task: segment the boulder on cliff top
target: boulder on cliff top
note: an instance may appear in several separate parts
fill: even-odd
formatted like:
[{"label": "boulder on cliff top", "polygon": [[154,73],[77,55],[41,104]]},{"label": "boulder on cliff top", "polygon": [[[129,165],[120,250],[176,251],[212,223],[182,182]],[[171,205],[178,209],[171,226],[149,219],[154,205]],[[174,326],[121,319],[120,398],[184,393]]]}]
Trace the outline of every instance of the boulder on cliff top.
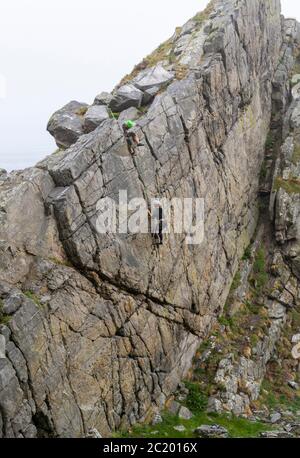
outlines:
[{"label": "boulder on cliff top", "polygon": [[84,116],[84,129],[87,133],[91,132],[97,128],[101,123],[110,117],[109,112],[107,107],[102,105],[94,105],[89,108]]},{"label": "boulder on cliff top", "polygon": [[127,84],[120,87],[115,93],[109,105],[112,111],[116,112],[120,112],[128,108],[133,107],[139,108],[141,106],[143,97],[143,92],[131,84]]},{"label": "boulder on cliff top", "polygon": [[147,69],[143,70],[134,80],[134,85],[141,90],[145,91],[154,87],[160,87],[170,82],[174,79],[174,75],[166,70],[160,65]]},{"label": "boulder on cliff top", "polygon": [[97,95],[94,100],[93,105],[109,105],[113,97],[112,94],[104,91]]},{"label": "boulder on cliff top", "polygon": [[82,134],[84,134],[84,127],[83,116],[88,107],[87,104],[75,101],[71,101],[66,105],[52,115],[48,123],[47,128],[48,131],[54,138],[58,147],[66,149],[77,141]]}]

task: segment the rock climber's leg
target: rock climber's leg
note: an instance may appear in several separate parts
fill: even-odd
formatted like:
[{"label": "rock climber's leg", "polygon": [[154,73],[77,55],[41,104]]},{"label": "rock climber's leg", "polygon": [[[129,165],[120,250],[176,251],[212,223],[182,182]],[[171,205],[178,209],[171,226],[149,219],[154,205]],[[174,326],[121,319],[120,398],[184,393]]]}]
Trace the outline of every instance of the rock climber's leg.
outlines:
[{"label": "rock climber's leg", "polygon": [[141,143],[137,134],[133,134],[133,139],[136,146],[141,147],[145,145]]},{"label": "rock climber's leg", "polygon": [[136,154],[135,153],[134,145],[135,147],[133,140],[131,136],[128,136],[127,139],[127,143],[130,154],[132,155]]}]

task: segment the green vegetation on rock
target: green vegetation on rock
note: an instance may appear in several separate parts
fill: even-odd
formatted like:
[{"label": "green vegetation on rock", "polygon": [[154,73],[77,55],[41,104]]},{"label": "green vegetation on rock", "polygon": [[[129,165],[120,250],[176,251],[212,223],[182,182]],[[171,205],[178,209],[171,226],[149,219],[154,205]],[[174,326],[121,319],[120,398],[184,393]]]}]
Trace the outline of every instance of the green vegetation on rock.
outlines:
[{"label": "green vegetation on rock", "polygon": [[193,19],[197,24],[202,25],[204,21],[206,21],[211,13],[214,11],[215,4],[216,2],[215,0],[211,0],[207,6],[203,11],[196,14],[193,18]]},{"label": "green vegetation on rock", "polygon": [[[188,67],[180,64],[175,65],[178,60],[174,53],[174,45],[177,43],[174,41],[174,37],[171,37],[162,43],[150,54],[141,62],[135,66],[132,72],[124,77],[119,84],[120,86],[129,82],[133,80],[137,76],[139,72],[145,69],[150,68],[160,63],[166,62],[168,64],[175,64],[174,71],[175,69],[176,78],[180,80],[186,77],[188,72]],[[202,25],[204,21],[208,19],[209,15],[214,11],[215,0],[211,0],[207,7],[203,11],[196,14],[193,18],[196,24],[196,28],[199,29]],[[177,27],[175,30],[175,35],[178,36],[180,34],[182,27]]]},{"label": "green vegetation on rock", "polygon": [[88,106],[84,107],[82,107],[77,110],[76,113],[78,115],[83,117],[86,113],[88,109]]},{"label": "green vegetation on rock", "polygon": [[[182,420],[176,415],[172,415],[166,411],[162,415],[163,422],[159,424],[153,425],[142,424],[134,426],[130,431],[117,433],[113,437],[134,438],[190,438],[197,437],[195,433],[195,429],[203,425],[210,425],[217,424],[227,429],[231,438],[254,438],[259,437],[260,433],[272,429],[270,426],[260,422],[253,422],[242,418],[238,418],[231,414],[224,414],[220,415],[212,413],[209,414],[201,410],[199,411],[194,411],[193,417],[189,420]],[[174,427],[178,426],[181,425],[185,427],[184,431],[177,431]]]},{"label": "green vegetation on rock", "polygon": [[294,146],[294,150],[293,154],[292,159],[293,164],[296,165],[300,162],[300,146],[297,142]]},{"label": "green vegetation on rock", "polygon": [[262,247],[257,250],[257,252],[255,258],[251,277],[250,282],[253,286],[255,290],[256,295],[262,293],[263,290],[267,283],[269,277],[266,268],[266,255],[265,251],[263,247]]},{"label": "green vegetation on rock", "polygon": [[285,180],[281,177],[277,177],[275,181],[274,187],[274,191],[279,191],[277,190],[282,189],[289,194],[300,194],[300,181],[296,179],[292,178]]},{"label": "green vegetation on rock", "polygon": [[1,299],[0,300],[0,324],[4,324],[4,325],[8,324],[9,320],[10,322],[11,317],[3,312],[3,303]]},{"label": "green vegetation on rock", "polygon": [[243,261],[250,260],[252,255],[252,244],[250,244],[245,250],[244,254],[242,258]]},{"label": "green vegetation on rock", "polygon": [[286,385],[286,383],[283,383],[281,378],[279,374],[277,374],[277,379],[270,380],[270,374],[268,374],[267,378],[265,378],[261,386],[261,394],[259,399],[257,403],[256,403],[259,408],[263,406],[267,407],[270,410],[280,410],[284,409],[294,413],[295,415],[300,409],[300,396],[291,388]]},{"label": "green vegetation on rock", "polygon": [[42,307],[42,305],[39,298],[36,294],[31,291],[26,291],[25,290],[24,295],[31,300],[40,308]]},{"label": "green vegetation on rock", "polygon": [[265,148],[267,151],[273,148],[275,144],[275,137],[273,132],[271,131],[270,131],[267,136],[266,142],[265,144]]},{"label": "green vegetation on rock", "polygon": [[193,412],[200,412],[205,410],[207,406],[208,400],[208,399],[207,395],[202,392],[198,384],[190,382],[186,382],[185,384],[189,391],[189,393],[186,400],[186,406]]},{"label": "green vegetation on rock", "polygon": [[49,261],[57,265],[66,267],[70,267],[73,265],[67,260],[65,260],[54,257],[49,258]]}]

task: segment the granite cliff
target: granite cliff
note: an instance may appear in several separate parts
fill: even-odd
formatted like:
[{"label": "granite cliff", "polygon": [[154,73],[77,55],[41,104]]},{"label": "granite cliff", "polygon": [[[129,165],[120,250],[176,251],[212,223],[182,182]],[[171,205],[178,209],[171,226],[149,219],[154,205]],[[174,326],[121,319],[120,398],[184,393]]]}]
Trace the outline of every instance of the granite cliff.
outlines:
[{"label": "granite cliff", "polygon": [[[300,270],[299,197],[300,193],[299,174],[300,104],[296,85],[291,82],[297,63],[300,40],[300,28],[296,21],[281,17],[279,0],[217,0],[175,32],[174,36],[149,56],[109,94],[100,93],[92,106],[74,101],[54,114],[49,121],[48,130],[55,137],[59,150],[32,168],[0,176],[0,437],[84,437],[94,428],[104,437],[116,430],[150,418],[162,408],[195,363],[194,356],[222,315],[245,251],[252,241],[265,244],[275,278],[282,286],[263,300],[271,318],[255,353],[236,356],[225,354],[216,370],[217,381],[222,379],[223,387],[212,394],[209,408],[245,413],[259,396],[260,386],[285,324],[287,310],[298,305]],[[116,200],[120,189],[127,190],[129,198],[142,197],[148,201],[154,197],[202,197],[205,202],[205,242],[200,245],[185,245],[185,235],[169,234],[158,251],[150,235],[100,234],[96,231],[97,202],[109,196]],[[126,117],[137,119],[136,131],[143,145],[133,157],[128,150],[121,126]],[[263,171],[263,194],[270,204],[270,218],[259,219]],[[266,149],[270,132],[277,135],[271,157]],[[251,266],[246,264],[242,281],[244,299]]]}]

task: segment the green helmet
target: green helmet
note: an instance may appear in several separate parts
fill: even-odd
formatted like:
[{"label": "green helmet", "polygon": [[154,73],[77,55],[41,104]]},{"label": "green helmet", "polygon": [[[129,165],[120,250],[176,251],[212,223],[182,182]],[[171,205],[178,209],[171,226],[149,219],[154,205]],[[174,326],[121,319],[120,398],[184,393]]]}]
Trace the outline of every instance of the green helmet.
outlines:
[{"label": "green helmet", "polygon": [[134,127],[135,126],[135,122],[132,121],[132,120],[128,120],[124,122],[125,127],[129,129]]}]

